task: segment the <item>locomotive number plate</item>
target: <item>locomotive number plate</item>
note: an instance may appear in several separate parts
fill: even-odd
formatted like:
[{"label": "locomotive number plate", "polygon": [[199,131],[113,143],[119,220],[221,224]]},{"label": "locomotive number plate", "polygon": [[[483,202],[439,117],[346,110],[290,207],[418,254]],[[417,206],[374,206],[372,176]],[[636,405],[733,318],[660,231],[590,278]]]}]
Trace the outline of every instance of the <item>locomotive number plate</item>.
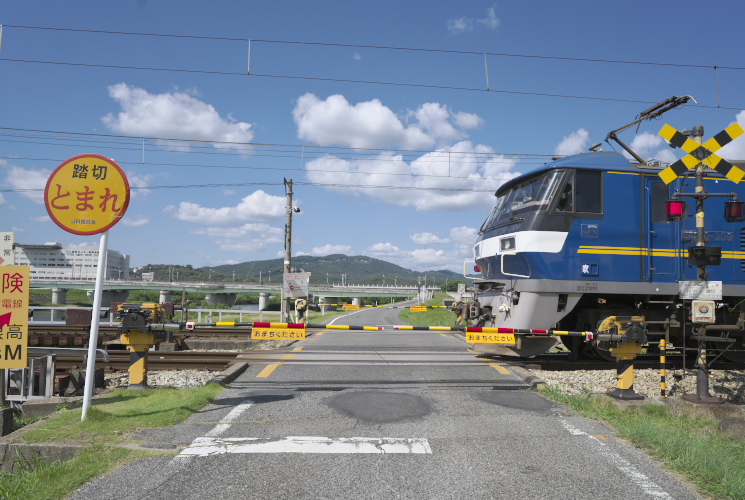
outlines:
[{"label": "locomotive number plate", "polygon": [[514,334],[497,333],[493,334],[487,333],[466,332],[466,343],[488,343],[509,344],[516,345],[516,340]]},{"label": "locomotive number plate", "polygon": [[681,299],[686,299],[691,300],[695,299],[722,300],[722,281],[710,281],[706,282],[696,281],[679,281],[679,295]]}]

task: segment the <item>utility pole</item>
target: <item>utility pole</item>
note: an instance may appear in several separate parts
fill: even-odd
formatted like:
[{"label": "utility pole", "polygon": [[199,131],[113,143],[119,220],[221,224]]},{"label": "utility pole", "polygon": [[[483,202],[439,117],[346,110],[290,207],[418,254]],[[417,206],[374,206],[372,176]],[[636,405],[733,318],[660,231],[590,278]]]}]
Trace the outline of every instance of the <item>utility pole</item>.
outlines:
[{"label": "utility pole", "polygon": [[[284,275],[289,274],[291,269],[291,250],[292,228],[292,211],[293,213],[292,198],[293,194],[292,189],[293,180],[284,178],[284,184],[286,188],[286,214],[285,239]],[[283,296],[281,304],[281,314],[283,322],[288,322],[290,307],[290,297],[285,297]],[[283,280],[283,294],[284,292],[284,278]]]}]

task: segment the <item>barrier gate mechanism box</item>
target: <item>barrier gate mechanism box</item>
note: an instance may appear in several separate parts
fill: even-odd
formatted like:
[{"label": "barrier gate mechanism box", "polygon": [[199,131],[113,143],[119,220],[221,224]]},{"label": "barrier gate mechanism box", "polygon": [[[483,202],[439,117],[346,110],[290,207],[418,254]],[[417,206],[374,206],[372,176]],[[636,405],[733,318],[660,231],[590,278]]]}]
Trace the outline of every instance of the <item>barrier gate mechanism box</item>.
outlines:
[{"label": "barrier gate mechanism box", "polygon": [[311,272],[301,272],[299,273],[285,273],[283,276],[283,297],[307,298],[309,294],[309,283]]}]

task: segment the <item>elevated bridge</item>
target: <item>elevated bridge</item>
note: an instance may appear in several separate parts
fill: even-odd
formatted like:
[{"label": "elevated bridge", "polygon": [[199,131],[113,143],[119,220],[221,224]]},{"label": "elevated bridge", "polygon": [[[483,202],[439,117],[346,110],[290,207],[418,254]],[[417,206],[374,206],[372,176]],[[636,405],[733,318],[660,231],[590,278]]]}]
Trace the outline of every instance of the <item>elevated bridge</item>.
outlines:
[{"label": "elevated bridge", "polygon": [[[102,303],[113,301],[124,302],[130,290],[158,290],[161,294],[161,302],[168,302],[173,293],[194,292],[208,294],[207,300],[214,303],[229,303],[234,302],[236,293],[257,293],[265,299],[270,295],[281,295],[281,283],[212,282],[154,281],[108,279],[103,283],[103,289],[106,295]],[[323,298],[386,297],[406,298],[418,296],[417,286],[390,286],[358,284],[310,284],[310,293],[316,297]],[[66,292],[70,289],[88,290],[90,298],[95,288],[95,280],[35,280],[31,279],[31,289],[52,289],[52,302],[64,305]],[[439,290],[439,287],[430,286],[426,288],[427,295],[431,296],[432,292]]]}]

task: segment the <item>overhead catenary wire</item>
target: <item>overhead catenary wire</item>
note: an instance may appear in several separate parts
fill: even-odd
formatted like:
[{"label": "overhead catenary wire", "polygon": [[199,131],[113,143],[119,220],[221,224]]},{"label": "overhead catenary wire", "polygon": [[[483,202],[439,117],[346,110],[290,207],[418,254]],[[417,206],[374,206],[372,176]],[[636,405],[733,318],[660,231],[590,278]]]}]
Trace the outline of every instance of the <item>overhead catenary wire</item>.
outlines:
[{"label": "overhead catenary wire", "polygon": [[[365,189],[413,190],[420,191],[463,192],[478,192],[493,193],[495,189],[482,189],[470,187],[457,188],[447,187],[432,187],[359,184],[332,183],[310,182],[294,182],[294,184],[308,186]],[[243,186],[273,186],[282,185],[282,183],[270,182],[232,182],[228,183],[215,183],[153,186],[130,186],[130,190],[140,190],[145,191],[149,190],[170,189],[201,188],[219,188]],[[18,193],[37,192],[43,192],[45,188],[0,188],[0,193],[5,193],[14,192]]]},{"label": "overhead catenary wire", "polygon": [[[489,89],[469,87],[414,83],[380,81],[292,75],[252,73],[248,75],[242,72],[207,70],[201,70],[177,68],[160,68],[140,66],[132,66],[86,63],[0,58],[0,61],[41,64],[61,65],[100,68],[171,72],[207,74],[230,76],[274,78],[281,79],[290,79],[362,84],[425,88],[443,90],[452,90],[546,97],[564,98],[625,103],[653,104],[657,101],[646,100],[574,95],[499,89]],[[728,110],[740,110],[742,107],[723,107],[700,105],[698,107]]]},{"label": "overhead catenary wire", "polygon": [[[745,67],[735,66],[690,64],[653,61],[635,61],[629,60],[522,54],[428,48],[404,47],[342,43],[297,41],[287,40],[255,39],[236,37],[223,37],[115,31],[16,25],[4,25],[13,28],[36,30],[45,30],[128,36],[162,37],[205,40],[238,41],[249,44],[247,72],[231,72],[223,71],[114,65],[72,62],[47,61],[20,59],[0,59],[6,61],[45,64],[76,65],[80,66],[153,71],[165,71],[274,78],[298,79],[379,85],[390,85],[451,90],[489,92],[533,96],[651,104],[655,101],[614,98],[597,96],[589,96],[522,91],[490,88],[486,63],[487,55],[494,56],[596,63],[674,67],[717,70],[715,77],[718,81],[718,69],[743,70]],[[252,73],[250,68],[251,42],[257,42],[271,44],[287,44],[332,47],[362,48],[378,50],[391,50],[466,55],[483,55],[486,73],[486,89],[480,88],[414,83],[362,80],[294,75],[266,74]],[[739,110],[743,107],[722,107],[717,93],[717,106],[698,105],[702,108],[730,110]]]},{"label": "overhead catenary wire", "polygon": [[[288,44],[369,49],[424,52],[469,55],[483,55],[507,57],[542,59],[615,64],[663,66],[690,68],[703,68],[710,69],[715,66],[687,63],[676,63],[653,61],[642,61],[611,59],[540,55],[534,54],[521,54],[497,52],[474,51],[413,47],[408,47],[362,44],[321,42],[263,39],[235,37],[223,37],[191,35],[97,30],[68,28],[15,25],[7,24],[3,26],[21,29],[30,29],[104,34],[155,37],[194,39],[222,41],[233,41],[276,44]],[[745,70],[745,67],[717,65],[716,68],[736,70]]]},{"label": "overhead catenary wire", "polygon": [[[420,153],[447,152],[442,150],[378,148],[331,146],[324,146],[289,144],[228,141],[211,140],[203,139],[170,138],[134,135],[130,136],[97,133],[20,128],[14,127],[4,127],[0,126],[0,130],[7,130],[17,132],[23,132],[66,135],[77,137],[111,138],[131,141],[144,139],[155,141],[166,141],[181,142],[191,144],[216,144],[228,146],[234,145],[241,146],[264,146],[324,149],[335,151],[339,150],[371,152],[396,151],[410,153]],[[553,157],[553,154],[522,153],[492,153],[472,151],[466,152],[448,151],[452,153],[466,153],[474,155],[488,156],[497,154],[515,156],[538,156]]]}]

